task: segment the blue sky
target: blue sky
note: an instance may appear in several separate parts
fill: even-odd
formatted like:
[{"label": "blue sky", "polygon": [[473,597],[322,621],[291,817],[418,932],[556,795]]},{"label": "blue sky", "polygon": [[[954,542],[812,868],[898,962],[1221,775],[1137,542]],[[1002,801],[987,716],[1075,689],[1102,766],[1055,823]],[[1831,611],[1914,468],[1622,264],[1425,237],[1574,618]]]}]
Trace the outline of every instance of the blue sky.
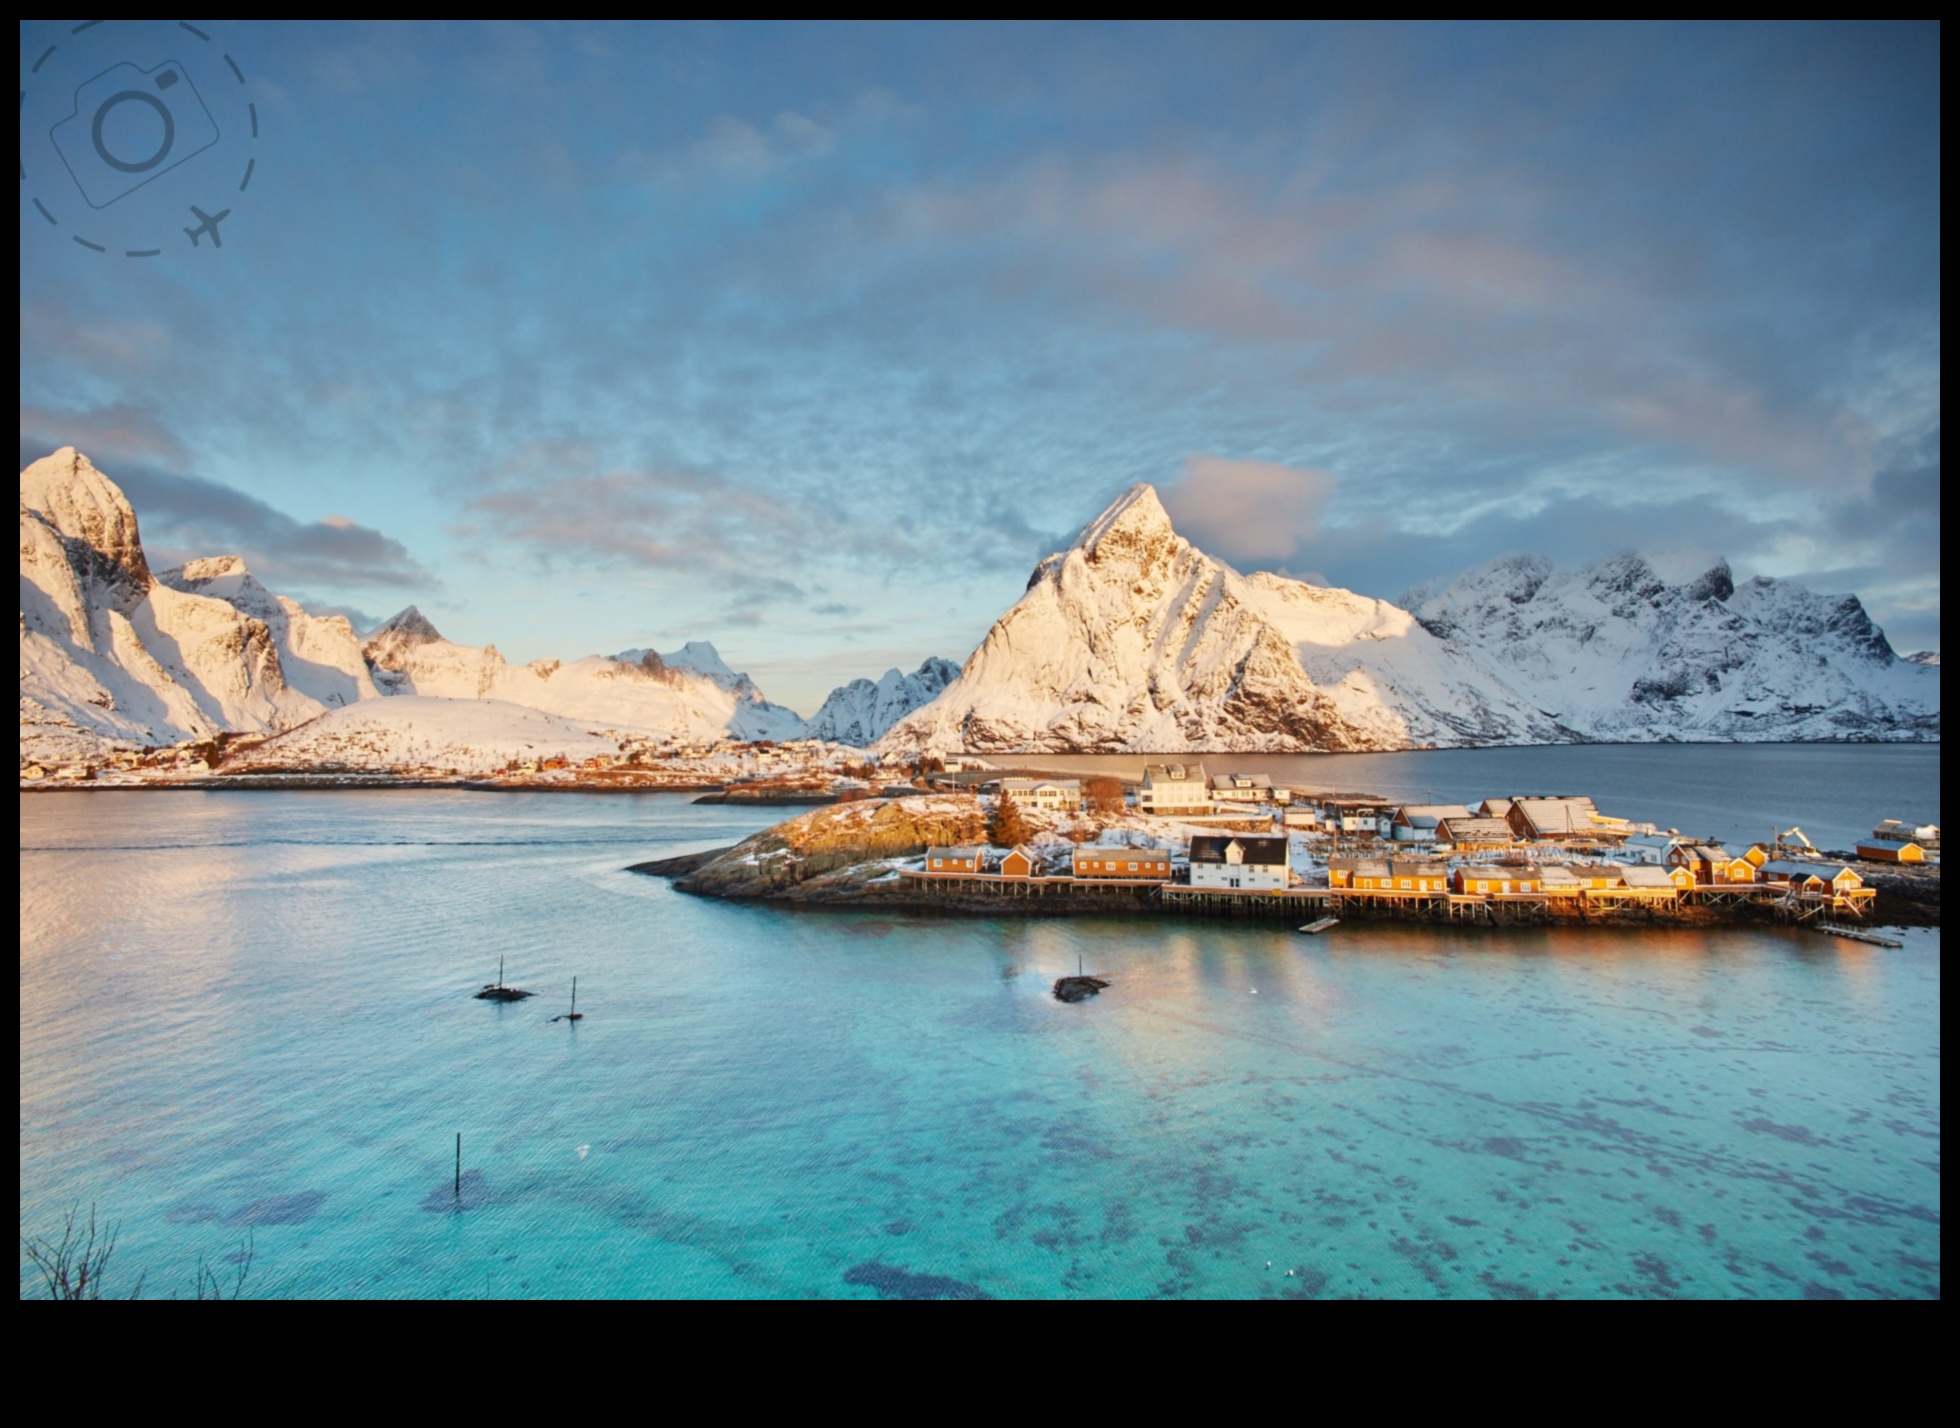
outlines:
[{"label": "blue sky", "polygon": [[[773,696],[807,711],[842,679],[968,652],[1045,555],[1131,482],[1154,481],[1187,535],[1215,555],[1385,595],[1514,550],[1576,562],[1631,547],[1722,550],[1737,567],[1860,592],[1901,650],[1939,646],[1939,30],[1937,26],[1018,27],[345,25],[72,25],[22,24],[21,456],[75,443],[126,487],[160,556],[242,551],[275,589],[371,618],[417,602],[449,636],[527,660],[711,638]],[[85,207],[50,127],[101,97],[87,80],[183,64],[222,139],[100,211]],[[198,192],[230,204],[220,252],[180,235]],[[161,235],[156,259],[122,258],[123,231]]]}]

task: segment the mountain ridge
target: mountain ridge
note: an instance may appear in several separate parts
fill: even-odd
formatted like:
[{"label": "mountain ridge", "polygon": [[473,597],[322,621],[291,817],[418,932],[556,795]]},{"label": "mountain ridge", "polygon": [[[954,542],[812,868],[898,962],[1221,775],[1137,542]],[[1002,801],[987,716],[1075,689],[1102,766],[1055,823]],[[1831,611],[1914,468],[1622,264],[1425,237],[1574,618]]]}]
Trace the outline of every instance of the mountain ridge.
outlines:
[{"label": "mountain ridge", "polygon": [[1939,739],[1938,651],[1900,658],[1855,595],[1823,595],[1762,576],[1738,584],[1720,556],[1620,554],[1569,571],[1539,556],[1506,556],[1410,591],[1400,604],[1258,571],[1245,575],[1179,536],[1152,487],[1133,485],[1034,569],[1024,591],[962,665],[938,658],[838,686],[808,720],[769,700],[708,641],[512,666],[495,646],[455,645],[412,603],[362,640],[342,615],[316,616],[260,583],[240,556],[220,555],[153,572],[129,501],[84,455],[66,446],[21,471],[21,758],[245,732],[280,735],[333,710],[389,698],[475,700],[684,739],[825,739],[895,752],[1302,751],[1672,739]]}]

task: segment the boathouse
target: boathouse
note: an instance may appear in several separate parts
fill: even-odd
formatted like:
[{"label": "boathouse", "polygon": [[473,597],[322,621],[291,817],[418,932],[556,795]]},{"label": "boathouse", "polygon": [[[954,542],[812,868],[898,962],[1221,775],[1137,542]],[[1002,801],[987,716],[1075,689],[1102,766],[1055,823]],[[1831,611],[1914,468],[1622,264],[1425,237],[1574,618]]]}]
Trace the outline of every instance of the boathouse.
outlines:
[{"label": "boathouse", "polygon": [[1240,835],[1199,835],[1192,839],[1190,853],[1191,886],[1195,889],[1229,889],[1259,891],[1284,891],[1288,884],[1288,840],[1285,836]]},{"label": "boathouse", "polygon": [[1472,816],[1443,818],[1437,830],[1436,840],[1439,851],[1448,850],[1463,853],[1505,849],[1515,844],[1516,837],[1507,821],[1503,817]]},{"label": "boathouse", "polygon": [[1466,864],[1458,867],[1450,874],[1451,889],[1460,894],[1477,894],[1496,896],[1539,893],[1542,888],[1542,874],[1536,866],[1516,864]]},{"label": "boathouse", "polygon": [[1626,874],[1632,869],[1616,864],[1594,863],[1569,864],[1567,868],[1583,891],[1605,891],[1619,888],[1626,885]]},{"label": "boathouse", "polygon": [[1772,860],[1760,869],[1760,881],[1802,893],[1821,894],[1825,893],[1840,894],[1864,887],[1863,879],[1855,870],[1841,863],[1794,860]]},{"label": "boathouse", "polygon": [[1396,858],[1389,861],[1389,871],[1393,888],[1396,892],[1442,893],[1448,891],[1449,871],[1447,864],[1439,860]]},{"label": "boathouse", "polygon": [[1072,873],[1075,878],[1085,880],[1140,880],[1158,882],[1168,881],[1171,875],[1170,855],[1167,850],[1155,847],[1111,847],[1095,845],[1078,845],[1072,851]]},{"label": "boathouse", "polygon": [[1652,864],[1643,863],[1624,866],[1621,870],[1621,881],[1624,893],[1635,901],[1657,903],[1671,903],[1677,900],[1681,890],[1671,874],[1671,870]]},{"label": "boathouse", "polygon": [[1756,881],[1758,863],[1743,855],[1732,854],[1717,844],[1682,844],[1670,850],[1668,857],[1669,865],[1687,868],[1692,874],[1695,882],[1701,885],[1748,884]]},{"label": "boathouse", "polygon": [[1440,825],[1447,819],[1469,819],[1471,815],[1466,805],[1406,805],[1397,809],[1390,823],[1390,836],[1394,841],[1432,843],[1438,841]]},{"label": "boathouse", "polygon": [[1390,886],[1389,864],[1386,859],[1338,855],[1328,859],[1329,887],[1337,889],[1381,889]]},{"label": "boathouse", "polygon": [[1025,845],[1018,845],[1001,856],[996,873],[1003,878],[1030,878],[1036,876],[1041,863],[1037,855]]},{"label": "boathouse", "polygon": [[1922,863],[1926,861],[1926,852],[1916,841],[1872,837],[1855,843],[1856,856],[1864,860],[1893,863]]},{"label": "boathouse", "polygon": [[1549,896],[1578,898],[1582,891],[1581,882],[1569,866],[1552,865],[1541,868],[1541,890]]},{"label": "boathouse", "polygon": [[1575,837],[1592,837],[1598,832],[1593,816],[1596,811],[1592,798],[1582,796],[1558,796],[1554,797],[1522,797],[1513,799],[1505,816],[1513,830],[1520,838],[1532,840],[1560,840]]},{"label": "boathouse", "polygon": [[928,848],[925,860],[925,871],[930,874],[947,875],[981,873],[984,869],[986,849],[978,846]]}]

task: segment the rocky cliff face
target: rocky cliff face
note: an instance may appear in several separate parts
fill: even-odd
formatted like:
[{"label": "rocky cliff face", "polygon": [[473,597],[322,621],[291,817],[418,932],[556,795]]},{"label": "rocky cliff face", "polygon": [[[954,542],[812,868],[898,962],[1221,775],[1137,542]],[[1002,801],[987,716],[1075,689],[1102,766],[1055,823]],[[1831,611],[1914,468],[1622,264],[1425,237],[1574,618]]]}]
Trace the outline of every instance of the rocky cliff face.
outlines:
[{"label": "rocky cliff face", "polygon": [[1476,660],[1563,724],[1589,739],[1637,741],[1659,739],[1726,740],[1912,739],[1940,737],[1938,669],[1900,660],[1855,596],[1822,596],[1788,583],[1760,577],[1737,587],[1725,562],[1715,559],[1674,570],[1639,555],[1624,555],[1569,571],[1537,557],[1509,557],[1477,568],[1444,585],[1413,590],[1404,600],[1426,628]]},{"label": "rocky cliff face", "polygon": [[159,582],[182,592],[221,599],[246,617],[264,623],[278,652],[283,677],[288,686],[330,709],[377,696],[377,691],[351,622],[344,616],[314,616],[286,597],[275,595],[255,579],[240,556],[229,556],[197,560],[159,575]]},{"label": "rocky cliff face", "polygon": [[1000,619],[957,678],[933,704],[903,719],[880,743],[893,751],[964,748],[979,751],[1369,750],[1423,745],[1538,741],[1563,737],[1556,725],[1391,605],[1270,575],[1247,578],[1179,538],[1151,487],[1138,485],[1087,526],[1072,546],[1039,564],[1022,599]]}]

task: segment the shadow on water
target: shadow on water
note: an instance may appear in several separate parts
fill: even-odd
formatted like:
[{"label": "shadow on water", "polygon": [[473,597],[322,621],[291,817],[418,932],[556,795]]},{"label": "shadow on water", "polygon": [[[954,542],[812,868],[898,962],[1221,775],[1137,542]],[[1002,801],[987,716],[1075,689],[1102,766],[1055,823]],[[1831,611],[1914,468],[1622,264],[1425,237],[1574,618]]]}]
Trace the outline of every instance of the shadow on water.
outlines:
[{"label": "shadow on water", "polygon": [[988,1300],[994,1296],[977,1286],[943,1275],[916,1273],[878,1262],[866,1262],[850,1268],[843,1277],[846,1284],[874,1289],[881,1299],[910,1300]]}]

